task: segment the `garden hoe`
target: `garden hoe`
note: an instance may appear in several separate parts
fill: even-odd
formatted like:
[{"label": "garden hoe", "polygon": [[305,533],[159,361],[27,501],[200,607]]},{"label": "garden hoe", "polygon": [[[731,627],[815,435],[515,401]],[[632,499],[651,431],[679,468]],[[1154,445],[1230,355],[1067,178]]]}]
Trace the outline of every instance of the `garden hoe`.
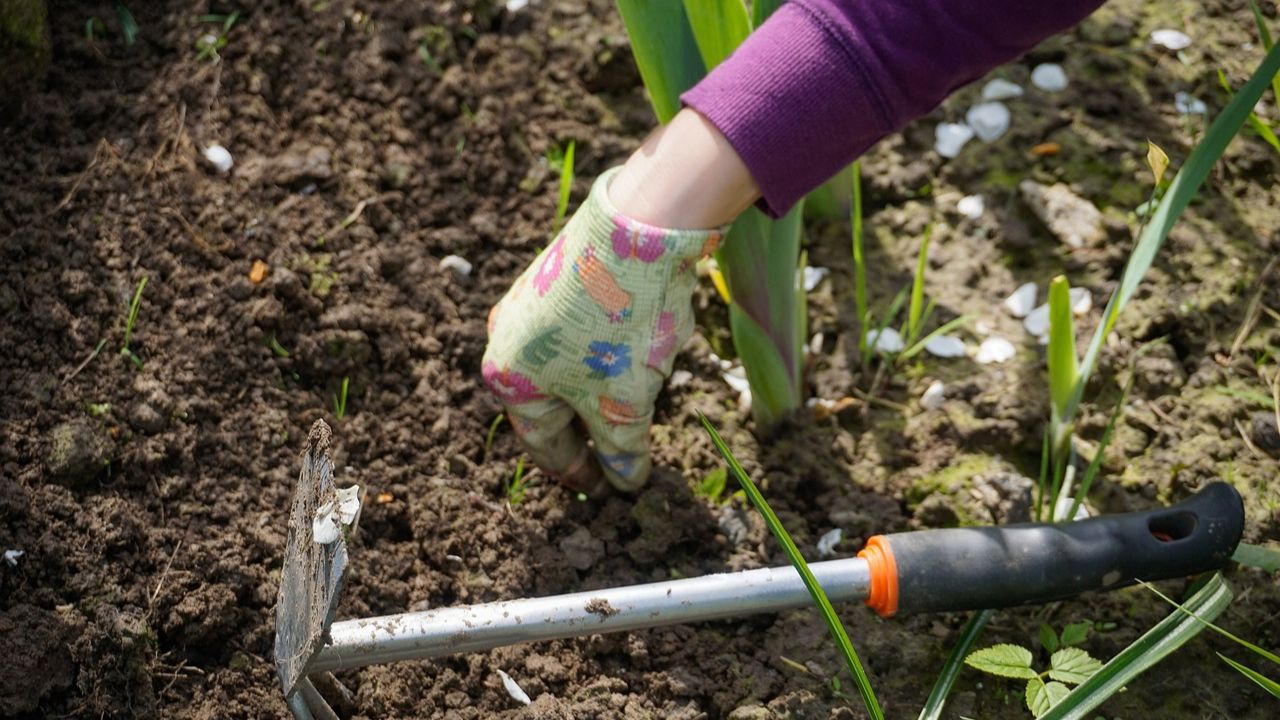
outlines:
[{"label": "garden hoe", "polygon": [[[293,501],[276,615],[275,659],[286,701],[295,718],[337,719],[312,680],[324,681],[341,691],[331,672],[382,663],[485,650],[506,645],[695,622],[804,607],[813,601],[793,567],[768,568],[539,598],[521,599],[333,622],[349,560],[347,537],[359,511],[353,491],[335,487],[329,456],[330,429],[320,420],[311,428]],[[1143,580],[1182,577],[1225,566],[1243,533],[1243,503],[1236,490],[1217,481],[1181,503],[1164,509],[1093,518],[1064,524],[1032,524],[915,531],[872,537],[857,557],[811,564],[811,570],[832,601],[862,601],[884,617],[916,612],[976,610],[1049,602],[1093,590],[1108,590]]]}]

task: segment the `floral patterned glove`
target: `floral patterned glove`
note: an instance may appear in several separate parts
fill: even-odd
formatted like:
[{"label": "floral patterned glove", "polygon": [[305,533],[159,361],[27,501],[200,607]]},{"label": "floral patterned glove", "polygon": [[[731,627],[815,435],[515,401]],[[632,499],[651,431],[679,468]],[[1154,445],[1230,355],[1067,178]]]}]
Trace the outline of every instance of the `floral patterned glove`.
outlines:
[{"label": "floral patterned glove", "polygon": [[[601,489],[600,472],[616,488],[629,491],[642,486],[650,471],[648,435],[656,395],[672,369],[675,353],[693,330],[691,295],[696,282],[694,264],[716,248],[723,230],[667,230],[635,221],[616,212],[606,194],[616,167],[597,179],[584,205],[489,313],[489,341],[482,367],[485,383],[499,397],[515,430],[535,463],[570,487],[586,491]],[[589,450],[582,429],[595,447]]]}]

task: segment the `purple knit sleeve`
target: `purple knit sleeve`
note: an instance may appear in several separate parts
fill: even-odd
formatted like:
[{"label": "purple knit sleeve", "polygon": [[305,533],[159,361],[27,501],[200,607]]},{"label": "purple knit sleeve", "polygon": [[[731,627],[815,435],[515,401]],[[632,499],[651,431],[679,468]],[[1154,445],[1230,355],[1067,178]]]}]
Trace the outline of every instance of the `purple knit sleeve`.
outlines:
[{"label": "purple knit sleeve", "polygon": [[682,96],[683,102],[708,118],[726,137],[745,162],[761,190],[768,212],[782,215],[802,197],[886,135],[933,109],[948,93],[1025,52],[1047,36],[1073,26],[1102,4],[1102,0],[793,0],[784,4],[724,62]]}]

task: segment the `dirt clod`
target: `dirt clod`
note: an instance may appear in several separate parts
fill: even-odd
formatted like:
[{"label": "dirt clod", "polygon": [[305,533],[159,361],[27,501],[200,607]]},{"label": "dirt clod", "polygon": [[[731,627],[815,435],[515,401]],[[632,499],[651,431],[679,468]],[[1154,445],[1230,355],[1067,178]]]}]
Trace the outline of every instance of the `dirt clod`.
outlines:
[{"label": "dirt clod", "polygon": [[79,418],[59,424],[50,431],[45,463],[48,474],[53,481],[73,487],[79,487],[91,481],[105,466],[110,457],[112,446],[111,441],[102,425],[87,418]]}]

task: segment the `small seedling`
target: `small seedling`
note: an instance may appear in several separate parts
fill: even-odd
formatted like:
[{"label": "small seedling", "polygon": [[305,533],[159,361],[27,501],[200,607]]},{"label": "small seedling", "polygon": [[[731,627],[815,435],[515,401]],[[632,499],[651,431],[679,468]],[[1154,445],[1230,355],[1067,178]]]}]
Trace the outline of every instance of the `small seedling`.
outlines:
[{"label": "small seedling", "polygon": [[89,414],[94,417],[98,417],[103,415],[110,411],[111,405],[105,402],[103,403],[86,403],[86,409]]},{"label": "small seedling", "polygon": [[515,472],[511,478],[505,483],[505,489],[508,503],[512,508],[522,503],[527,489],[532,483],[532,479],[525,477],[524,469],[525,459],[522,455],[518,460]]},{"label": "small seedling", "polygon": [[221,60],[219,52],[227,45],[229,32],[238,19],[240,13],[236,11],[226,15],[212,14],[204,15],[199,18],[201,22],[221,24],[221,30],[216,33],[205,33],[196,41],[197,59],[215,62]]},{"label": "small seedling", "polygon": [[721,467],[713,470],[704,477],[695,489],[695,495],[706,498],[715,503],[719,503],[724,492],[726,484],[727,474],[725,468]]},{"label": "small seedling", "polygon": [[92,43],[101,38],[104,38],[106,34],[105,24],[97,16],[92,16],[86,21],[85,28],[85,37],[88,42]]},{"label": "small seedling", "polygon": [[131,12],[120,0],[116,0],[114,4],[114,10],[121,28],[121,32],[124,40],[127,45],[133,45],[135,41],[138,30],[137,24]]},{"label": "small seedling", "polygon": [[273,353],[278,357],[285,358],[290,358],[290,352],[280,344],[275,335],[272,335],[268,344]]},{"label": "small seedling", "polygon": [[349,377],[344,377],[342,382],[340,394],[334,394],[332,398],[335,416],[337,420],[343,420],[346,415],[349,385]]},{"label": "small seedling", "polygon": [[123,342],[120,350],[120,354],[130,359],[140,370],[143,366],[142,360],[130,349],[130,344],[140,308],[140,304],[143,291],[148,281],[148,277],[143,277],[135,289],[126,319]]},{"label": "small seedling", "polygon": [[852,238],[852,252],[855,275],[855,303],[858,316],[858,345],[862,368],[866,368],[870,358],[870,351],[867,340],[870,321],[867,304],[867,286],[865,259],[863,253],[863,222],[860,161],[855,161],[850,168],[852,200],[850,214]]},{"label": "small seedling", "polygon": [[[1028,680],[1024,694],[1026,705],[1035,717],[1041,717],[1070,693],[1069,685],[1079,685],[1102,668],[1102,663],[1078,647],[1061,647],[1051,653],[1049,670],[1038,672],[1033,668],[1033,654],[1030,649],[1014,644],[999,644],[971,653],[965,660],[966,664],[978,670],[1002,677]],[[1050,628],[1051,641],[1044,633],[1044,626],[1041,633],[1042,642],[1048,641],[1056,647],[1060,642]]]},{"label": "small seedling", "polygon": [[558,231],[562,224],[566,214],[570,197],[570,192],[574,175],[574,169],[575,141],[570,141],[561,158],[560,167],[559,194],[553,225],[553,235]]},{"label": "small seedling", "polygon": [[494,419],[491,424],[488,431],[484,446],[484,454],[487,458],[493,443],[497,429],[505,419],[505,413],[499,413]]}]

